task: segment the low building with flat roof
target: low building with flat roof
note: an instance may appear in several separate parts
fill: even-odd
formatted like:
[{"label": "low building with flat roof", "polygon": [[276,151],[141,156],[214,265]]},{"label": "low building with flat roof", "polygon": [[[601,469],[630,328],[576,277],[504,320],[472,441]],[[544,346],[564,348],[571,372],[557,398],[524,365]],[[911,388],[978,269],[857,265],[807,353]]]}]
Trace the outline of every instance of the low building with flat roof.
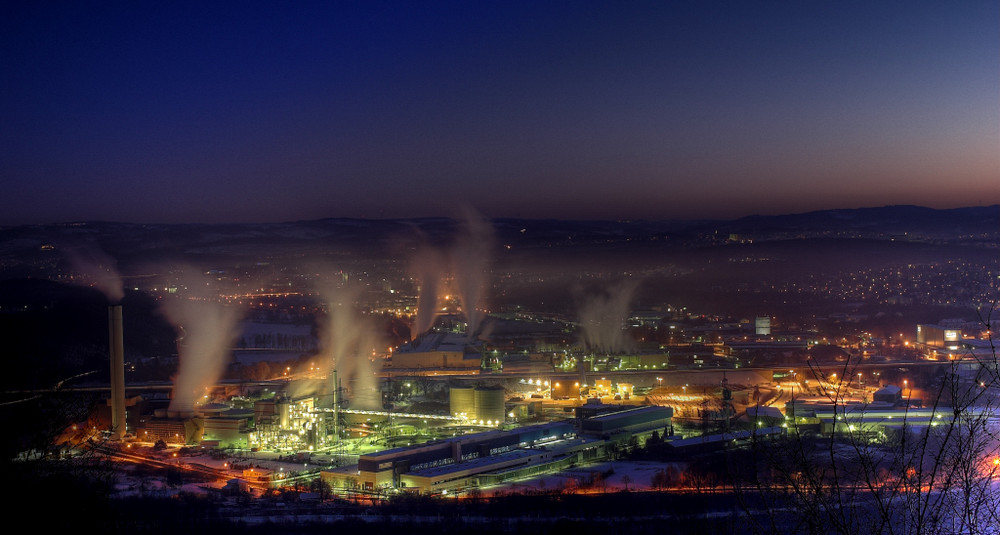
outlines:
[{"label": "low building with flat roof", "polygon": [[683,439],[670,440],[664,443],[669,451],[677,455],[702,453],[720,450],[732,447],[738,447],[763,438],[780,436],[786,433],[786,429],[782,427],[762,427],[751,430],[742,430],[710,435],[704,435]]},{"label": "low building with flat roof", "polygon": [[673,413],[673,408],[653,405],[637,407],[620,406],[624,410],[619,410],[582,419],[581,424],[581,433],[586,435],[619,441],[629,439],[633,437],[640,438],[651,435],[653,431],[663,431],[670,427]]},{"label": "low building with flat roof", "polygon": [[335,488],[352,488],[352,485],[363,490],[373,490],[386,487],[399,488],[401,475],[448,465],[457,465],[478,459],[494,456],[523,448],[531,448],[575,436],[575,430],[569,422],[557,422],[525,427],[508,431],[494,430],[438,440],[415,446],[397,448],[360,456],[354,473],[344,470],[323,472],[323,477]]},{"label": "low building with flat roof", "polygon": [[514,480],[557,471],[590,461],[604,458],[604,440],[576,437],[556,440],[544,445],[521,448],[456,464],[449,464],[405,473],[400,475],[400,489],[424,493],[440,493],[461,489],[486,487]]},{"label": "low building with flat roof", "polygon": [[372,491],[389,488],[425,493],[442,493],[459,489],[492,485],[515,479],[553,472],[578,464],[601,460],[607,455],[607,445],[641,438],[670,427],[672,412],[670,407],[648,406],[608,406],[612,412],[582,419],[579,431],[571,421],[553,422],[509,430],[494,430],[429,442],[421,445],[397,448],[360,456],[357,465],[322,472],[323,479],[335,489],[354,489]]},{"label": "low building with flat roof", "polygon": [[482,354],[470,341],[465,335],[453,333],[428,333],[400,347],[391,355],[391,367],[395,369],[410,369],[414,370],[427,369],[480,370]]},{"label": "low building with flat roof", "polygon": [[916,328],[917,332],[916,341],[918,346],[928,349],[958,350],[962,345],[962,333],[960,328],[947,328],[939,325],[925,324],[918,324]]}]

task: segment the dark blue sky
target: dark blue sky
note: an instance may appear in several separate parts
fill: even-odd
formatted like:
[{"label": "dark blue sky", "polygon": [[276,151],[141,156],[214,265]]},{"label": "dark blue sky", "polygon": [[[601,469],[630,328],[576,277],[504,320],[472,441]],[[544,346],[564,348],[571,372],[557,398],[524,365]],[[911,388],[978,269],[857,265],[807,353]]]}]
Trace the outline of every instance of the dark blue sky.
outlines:
[{"label": "dark blue sky", "polygon": [[1000,5],[996,1],[730,2],[232,2],[44,2],[4,1],[0,14],[0,225],[96,219],[144,222],[278,221],[330,217],[405,217],[456,214],[455,205],[471,204],[489,217],[576,218],[709,218],[894,204],[946,207],[1000,203]]}]

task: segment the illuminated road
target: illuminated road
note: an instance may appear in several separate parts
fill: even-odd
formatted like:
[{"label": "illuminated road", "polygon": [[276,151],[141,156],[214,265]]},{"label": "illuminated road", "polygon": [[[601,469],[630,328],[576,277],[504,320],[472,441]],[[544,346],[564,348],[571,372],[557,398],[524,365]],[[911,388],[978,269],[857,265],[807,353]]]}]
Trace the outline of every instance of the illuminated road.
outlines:
[{"label": "illuminated road", "polygon": [[106,445],[89,445],[92,450],[107,457],[127,462],[164,469],[176,469],[208,476],[216,480],[221,486],[233,479],[239,479],[245,481],[251,487],[266,491],[268,486],[244,480],[227,469],[215,468],[197,463],[184,462],[178,459],[171,459],[165,460],[136,453],[126,448],[118,448]]}]

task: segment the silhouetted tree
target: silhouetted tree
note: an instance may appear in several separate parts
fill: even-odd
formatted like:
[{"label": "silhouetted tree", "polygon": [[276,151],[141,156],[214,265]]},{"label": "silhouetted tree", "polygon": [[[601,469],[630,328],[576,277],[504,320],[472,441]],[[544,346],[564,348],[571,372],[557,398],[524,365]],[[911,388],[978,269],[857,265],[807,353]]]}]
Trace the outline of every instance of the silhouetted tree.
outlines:
[{"label": "silhouetted tree", "polygon": [[[900,534],[995,533],[1000,521],[1000,492],[996,492],[1000,469],[1000,445],[996,415],[1000,410],[1000,368],[992,341],[989,355],[970,353],[965,361],[951,361],[947,374],[943,375],[929,407],[935,414],[930,422],[914,424],[908,409],[902,413],[894,433],[863,425],[864,405],[850,412],[841,401],[845,397],[844,384],[830,381],[819,367],[813,370],[815,378],[839,386],[828,395],[835,410],[835,430],[829,436],[814,436],[791,427],[788,437],[777,441],[757,439],[743,467],[750,467],[733,480],[736,492],[744,499],[749,527],[756,533],[887,533]],[[852,377],[859,358],[844,362],[840,377]],[[983,317],[984,326],[989,326],[993,307]]]}]

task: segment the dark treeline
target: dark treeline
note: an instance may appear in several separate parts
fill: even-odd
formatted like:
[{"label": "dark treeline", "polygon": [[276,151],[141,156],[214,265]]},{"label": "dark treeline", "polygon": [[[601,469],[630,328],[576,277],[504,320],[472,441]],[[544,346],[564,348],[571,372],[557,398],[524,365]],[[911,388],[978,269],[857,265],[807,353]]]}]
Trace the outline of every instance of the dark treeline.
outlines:
[{"label": "dark treeline", "polygon": [[[168,498],[139,497],[104,501],[94,510],[96,517],[88,516],[87,525],[116,532],[155,533],[188,529],[207,530],[217,533],[309,533],[343,529],[363,529],[365,533],[481,533],[568,533],[572,530],[595,529],[600,533],[654,534],[668,529],[673,533],[738,533],[738,505],[733,497],[724,495],[617,492],[600,495],[561,495],[554,493],[512,495],[490,498],[459,500],[421,496],[396,496],[378,505],[335,500],[321,502],[283,502],[282,508],[258,499],[235,508],[215,499],[190,495]],[[66,519],[53,519],[60,528],[79,524]]]}]

